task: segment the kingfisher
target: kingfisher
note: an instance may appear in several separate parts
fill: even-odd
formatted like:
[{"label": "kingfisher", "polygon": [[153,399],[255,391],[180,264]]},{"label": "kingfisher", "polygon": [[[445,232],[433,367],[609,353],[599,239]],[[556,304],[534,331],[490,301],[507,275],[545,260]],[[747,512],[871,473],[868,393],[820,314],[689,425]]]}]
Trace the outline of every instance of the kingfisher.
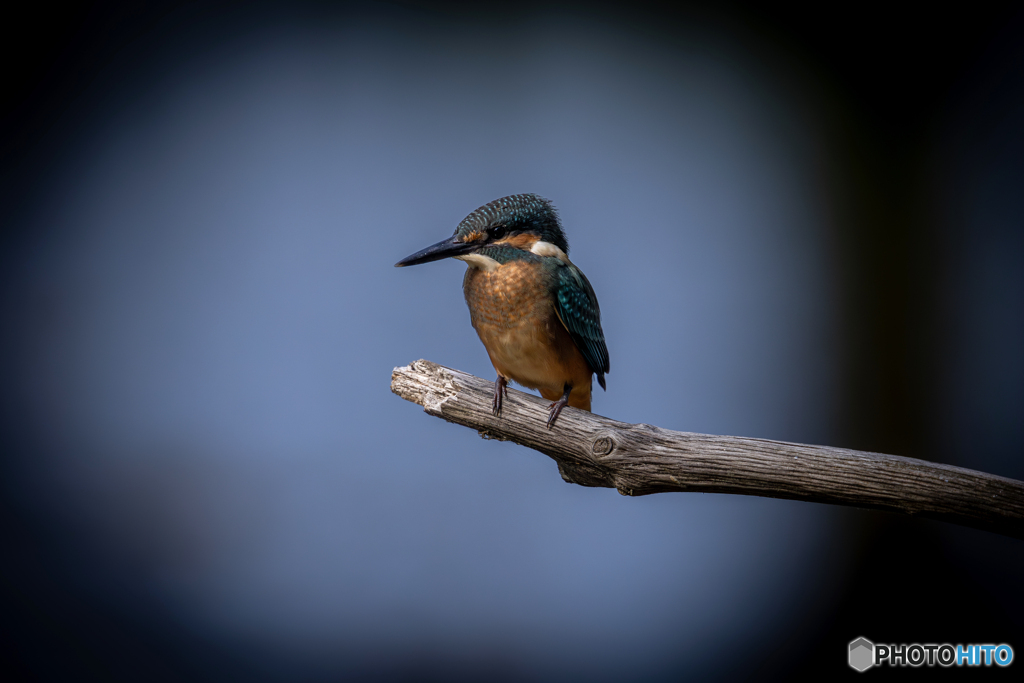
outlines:
[{"label": "kingfisher", "polygon": [[509,380],[538,391],[550,401],[547,429],[552,428],[565,405],[591,411],[592,378],[595,373],[602,389],[606,389],[605,374],[609,372],[609,356],[600,320],[600,310],[595,292],[583,272],[568,259],[569,246],[558,216],[551,202],[535,194],[518,194],[497,199],[476,209],[460,222],[452,236],[398,261],[396,268],[450,258],[460,259],[468,265],[462,285],[473,325],[497,374],[492,405],[493,414],[499,418]]}]

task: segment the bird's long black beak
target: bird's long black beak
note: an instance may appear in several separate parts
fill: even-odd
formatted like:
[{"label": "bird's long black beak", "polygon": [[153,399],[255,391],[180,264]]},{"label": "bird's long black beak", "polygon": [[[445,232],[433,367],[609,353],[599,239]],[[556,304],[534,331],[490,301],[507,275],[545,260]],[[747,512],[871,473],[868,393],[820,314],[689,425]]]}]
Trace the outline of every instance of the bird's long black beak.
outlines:
[{"label": "bird's long black beak", "polygon": [[465,243],[459,240],[457,234],[447,239],[430,246],[403,259],[396,263],[394,267],[401,267],[421,264],[469,253],[479,245],[473,242]]}]

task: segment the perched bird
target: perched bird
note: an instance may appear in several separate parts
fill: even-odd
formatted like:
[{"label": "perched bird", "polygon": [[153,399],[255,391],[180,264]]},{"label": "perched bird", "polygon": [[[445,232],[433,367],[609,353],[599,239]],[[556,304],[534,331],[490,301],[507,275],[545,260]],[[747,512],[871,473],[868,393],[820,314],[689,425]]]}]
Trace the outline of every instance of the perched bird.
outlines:
[{"label": "perched bird", "polygon": [[459,224],[453,236],[397,262],[396,267],[415,265],[451,257],[468,264],[463,287],[472,322],[498,375],[494,386],[493,413],[499,417],[508,380],[538,391],[551,401],[547,426],[551,428],[566,405],[590,411],[592,378],[595,373],[602,388],[606,388],[604,376],[609,370],[609,357],[601,325],[598,300],[585,274],[568,259],[569,246],[554,208],[549,201],[535,194],[518,194],[497,199],[473,211]]}]

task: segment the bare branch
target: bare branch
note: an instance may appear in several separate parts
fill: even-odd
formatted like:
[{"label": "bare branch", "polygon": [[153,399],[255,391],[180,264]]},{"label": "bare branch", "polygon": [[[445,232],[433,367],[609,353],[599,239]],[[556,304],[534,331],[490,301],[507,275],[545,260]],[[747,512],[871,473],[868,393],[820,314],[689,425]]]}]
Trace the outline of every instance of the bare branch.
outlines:
[{"label": "bare branch", "polygon": [[643,424],[627,424],[573,408],[565,408],[553,430],[546,429],[548,401],[510,389],[500,419],[492,415],[493,382],[422,360],[393,370],[391,391],[423,407],[426,413],[478,430],[484,438],[507,440],[535,449],[555,459],[564,481],[581,485],[615,488],[624,495],[636,496],[671,491],[743,494],[855,506],[925,516],[1024,539],[1024,482],[961,468],[898,456],[760,439],[678,432]]}]

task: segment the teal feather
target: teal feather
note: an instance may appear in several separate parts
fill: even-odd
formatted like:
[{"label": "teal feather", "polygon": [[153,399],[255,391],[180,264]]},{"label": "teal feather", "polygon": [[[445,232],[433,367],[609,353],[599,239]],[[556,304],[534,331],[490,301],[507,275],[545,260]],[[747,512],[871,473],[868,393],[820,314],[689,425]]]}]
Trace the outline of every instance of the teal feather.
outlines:
[{"label": "teal feather", "polygon": [[608,352],[600,320],[600,309],[594,290],[583,272],[574,265],[565,263],[553,258],[550,261],[558,264],[553,294],[560,319],[565,326],[593,372],[597,374],[599,384],[605,389],[604,375],[610,369]]}]

